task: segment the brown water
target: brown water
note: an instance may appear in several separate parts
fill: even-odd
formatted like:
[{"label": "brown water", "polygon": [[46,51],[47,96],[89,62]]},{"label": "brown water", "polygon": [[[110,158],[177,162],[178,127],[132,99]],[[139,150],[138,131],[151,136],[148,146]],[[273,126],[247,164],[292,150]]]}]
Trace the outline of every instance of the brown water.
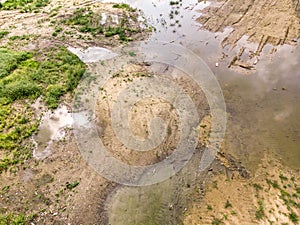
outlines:
[{"label": "brown water", "polygon": [[[273,154],[285,164],[295,169],[299,169],[300,161],[300,64],[300,47],[281,46],[273,57],[269,53],[273,46],[266,46],[256,67],[256,72],[246,75],[226,68],[230,61],[230,57],[222,59],[222,50],[220,43],[225,34],[230,31],[230,27],[223,32],[215,34],[201,29],[201,25],[193,21],[201,15],[197,10],[209,5],[209,0],[205,3],[191,0],[185,1],[178,9],[174,6],[170,6],[168,1],[128,1],[132,6],[140,8],[148,19],[156,29],[149,39],[170,42],[180,44],[193,51],[206,61],[216,76],[223,91],[227,107],[228,119],[226,137],[224,141],[224,151],[233,155],[248,169],[254,173],[264,153]],[[189,172],[185,169],[172,179],[153,186],[136,188],[124,187],[117,190],[107,201],[108,220],[110,224],[181,224],[179,214],[185,211],[184,205],[191,200],[189,196],[203,181],[203,173],[190,177],[190,171],[197,170],[196,163],[189,163]],[[237,52],[239,46],[229,51],[229,57]],[[170,19],[170,11],[177,11],[174,19]],[[183,180],[193,180],[188,188]],[[171,205],[177,201],[178,206],[175,210]],[[171,22],[178,20],[174,27]],[[243,41],[237,45],[245,44]],[[247,44],[251,46],[256,44]]]},{"label": "brown water", "polygon": [[[198,10],[210,5],[211,1],[202,2],[187,0],[179,8],[172,6],[166,1],[127,1],[144,12],[145,16],[157,30],[151,35],[150,40],[166,41],[180,44],[193,51],[206,61],[216,76],[222,88],[226,103],[228,115],[227,136],[225,143],[225,150],[240,159],[249,169],[254,170],[264,152],[271,152],[277,154],[285,164],[299,170],[300,160],[300,90],[299,86],[300,70],[299,66],[300,58],[299,45],[295,47],[285,45],[279,46],[275,55],[268,54],[274,46],[267,45],[264,49],[257,66],[256,71],[249,76],[226,68],[231,58],[222,59],[222,52],[226,52],[221,47],[220,42],[230,28],[221,33],[215,34],[201,29],[201,25],[194,21],[202,14]],[[229,56],[235,54],[241,45],[253,46],[253,49],[258,45],[241,40],[238,46],[229,51]],[[170,12],[178,11],[177,15],[173,14],[175,19],[170,19]],[[171,25],[178,19],[177,25]],[[214,66],[218,61],[219,67]]]}]

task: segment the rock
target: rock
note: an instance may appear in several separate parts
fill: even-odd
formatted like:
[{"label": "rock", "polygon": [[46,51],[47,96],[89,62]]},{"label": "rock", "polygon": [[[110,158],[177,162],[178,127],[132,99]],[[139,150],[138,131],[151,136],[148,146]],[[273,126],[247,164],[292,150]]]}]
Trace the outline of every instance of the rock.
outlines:
[{"label": "rock", "polygon": [[257,57],[253,63],[255,66],[258,62],[258,59]]}]

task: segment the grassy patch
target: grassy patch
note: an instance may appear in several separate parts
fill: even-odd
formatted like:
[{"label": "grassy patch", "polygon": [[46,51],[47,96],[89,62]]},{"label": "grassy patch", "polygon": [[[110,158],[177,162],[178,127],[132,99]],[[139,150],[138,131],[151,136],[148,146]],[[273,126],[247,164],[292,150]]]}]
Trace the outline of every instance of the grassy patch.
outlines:
[{"label": "grassy patch", "polygon": [[9,37],[9,40],[13,41],[18,40],[30,40],[30,35],[24,35],[20,36],[13,36]]},{"label": "grassy patch", "polygon": [[288,177],[284,176],[281,172],[279,175],[279,177],[282,183],[285,181],[288,181],[289,180]]},{"label": "grassy patch", "polygon": [[71,190],[78,186],[79,184],[79,182],[77,181],[75,181],[71,183],[67,182],[66,184],[66,188],[70,190]]},{"label": "grassy patch", "polygon": [[213,216],[212,225],[219,225],[224,224],[222,220],[223,219],[221,219],[214,217]]},{"label": "grassy patch", "polygon": [[1,31],[0,32],[0,39],[2,39],[4,37],[8,34],[9,34],[9,31],[3,30]]},{"label": "grassy patch", "polygon": [[207,205],[207,209],[211,211],[212,210],[213,210],[212,206],[211,205]]},{"label": "grassy patch", "polygon": [[48,0],[7,0],[7,1],[1,4],[0,5],[0,9],[5,10],[14,10],[19,9],[21,13],[22,12],[24,13],[31,12],[39,12],[40,8],[44,7],[48,5],[50,1]]},{"label": "grassy patch", "polygon": [[61,96],[75,88],[83,75],[85,71],[85,65],[74,55],[69,52],[64,48],[53,48],[41,53],[16,52],[6,49],[0,48],[0,152],[2,157],[0,160],[0,172],[7,169],[12,166],[20,164],[31,157],[32,145],[25,140],[37,132],[39,121],[35,113],[34,109],[29,105],[41,95],[49,109],[54,109],[58,106]]},{"label": "grassy patch", "polygon": [[295,224],[297,224],[299,220],[297,214],[293,212],[292,211],[289,215],[289,219]]},{"label": "grassy patch", "polygon": [[212,185],[213,183],[212,187],[213,185],[213,188],[218,189],[218,184],[216,180],[214,181],[213,181]]},{"label": "grassy patch", "polygon": [[114,3],[113,8],[124,9],[129,10],[127,11],[135,12],[136,10],[136,9],[131,7],[127,4],[123,3],[119,4],[115,4]]},{"label": "grassy patch", "polygon": [[232,204],[227,200],[225,204],[225,208],[227,208],[232,207]]},{"label": "grassy patch", "polygon": [[9,213],[11,214],[0,214],[0,225],[8,225],[6,224],[15,225],[23,225],[27,224],[33,220],[35,216],[35,214],[30,215],[26,216],[25,214],[13,214]]},{"label": "grassy patch", "polygon": [[129,21],[130,17],[126,15],[122,18],[120,20],[119,24],[111,25],[101,25],[101,15],[95,13],[89,8],[80,8],[75,10],[73,14],[66,19],[62,20],[62,24],[73,27],[82,33],[88,33],[94,36],[104,35],[106,37],[112,37],[117,36],[122,41],[130,41],[132,40],[131,36],[139,31],[132,28]]},{"label": "grassy patch", "polygon": [[257,191],[262,190],[263,190],[263,188],[260,184],[254,183],[253,186]]},{"label": "grassy patch", "polygon": [[280,186],[276,180],[272,181],[273,180],[266,179],[266,182],[270,185],[275,189],[280,189]]},{"label": "grassy patch", "polygon": [[258,207],[255,213],[255,216],[257,220],[261,220],[264,216],[265,215],[264,210],[264,208],[262,200],[258,200]]}]

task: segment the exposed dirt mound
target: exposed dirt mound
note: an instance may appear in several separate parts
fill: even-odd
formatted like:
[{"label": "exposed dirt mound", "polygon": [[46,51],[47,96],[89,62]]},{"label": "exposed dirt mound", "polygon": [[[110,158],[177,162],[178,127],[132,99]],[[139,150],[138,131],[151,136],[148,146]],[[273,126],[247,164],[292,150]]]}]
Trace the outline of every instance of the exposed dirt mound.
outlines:
[{"label": "exposed dirt mound", "polygon": [[[279,45],[288,44],[295,45],[300,35],[300,15],[299,0],[284,0],[280,1],[272,0],[245,0],[239,1],[229,0],[225,0],[212,5],[211,7],[208,7],[203,10],[203,15],[198,20],[203,26],[206,29],[213,32],[223,32],[226,27],[231,27],[233,30],[223,39],[222,44],[223,48],[228,45],[234,47],[241,40],[243,36],[246,36],[248,41],[256,43],[260,43],[253,49],[250,49],[248,57],[251,59],[256,55],[260,54],[266,44],[271,44],[275,46]],[[251,69],[251,65],[240,62],[240,57],[243,53],[245,49],[242,48],[236,59],[235,58],[229,66],[236,65],[247,69]]]},{"label": "exposed dirt mound", "polygon": [[[149,122],[153,118],[157,116],[163,119],[167,123],[166,137],[161,144],[150,151],[143,152],[132,150],[125,146],[119,139],[115,133],[111,123],[111,113],[112,105],[121,91],[126,85],[130,85],[132,82],[146,77],[150,79],[155,76],[159,76],[159,74],[154,73],[145,66],[133,64],[112,75],[113,78],[106,83],[98,99],[97,106],[96,106],[99,129],[99,133],[105,145],[114,156],[115,157],[132,165],[147,165],[156,163],[169,156],[176,148],[177,143],[180,139],[180,119],[176,109],[170,103],[165,100],[154,98],[148,98],[141,100],[135,104],[130,113],[129,120],[130,129],[135,136],[141,139],[145,139],[151,134],[151,130],[149,128]],[[173,74],[178,73],[178,78],[174,80],[190,93],[196,104],[200,118],[202,119],[208,111],[201,109],[202,105],[208,107],[205,97],[202,91],[195,91],[195,85],[192,81],[188,79],[186,75],[172,70]],[[162,71],[171,70],[167,67],[163,67]],[[136,95],[138,95],[140,91],[136,91]],[[170,81],[173,79],[169,76]]]}]

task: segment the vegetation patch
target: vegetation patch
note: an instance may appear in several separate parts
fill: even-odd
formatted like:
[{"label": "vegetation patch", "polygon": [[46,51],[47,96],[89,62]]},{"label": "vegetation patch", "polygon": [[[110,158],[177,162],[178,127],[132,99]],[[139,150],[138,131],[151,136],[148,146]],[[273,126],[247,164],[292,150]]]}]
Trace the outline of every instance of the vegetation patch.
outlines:
[{"label": "vegetation patch", "polygon": [[1,157],[0,164],[0,172],[7,169],[12,166],[22,163],[26,160],[31,157],[32,148],[32,144],[26,142],[26,139],[37,132],[39,121],[34,110],[31,106],[32,102],[41,96],[50,110],[57,108],[61,97],[68,92],[72,91],[77,85],[85,71],[85,66],[79,59],[79,58],[68,51],[64,48],[59,47],[49,49],[45,52],[41,53],[17,52],[2,48],[0,48],[0,143],[0,153]]},{"label": "vegetation patch", "polygon": [[261,220],[265,215],[264,208],[262,200],[258,200],[258,207],[255,213],[255,216],[257,220]]},{"label": "vegetation patch", "polygon": [[127,11],[135,12],[136,10],[136,9],[131,7],[127,4],[123,3],[119,4],[115,4],[114,3],[113,8],[124,9],[129,10]]},{"label": "vegetation patch", "polygon": [[27,223],[25,222],[30,222],[30,220],[32,220],[31,216],[29,217],[27,217],[23,214],[18,214],[20,215],[14,214],[10,214],[4,215],[0,214],[0,225],[5,225],[9,224],[14,225],[24,225]]},{"label": "vegetation patch", "polygon": [[8,34],[9,34],[9,31],[3,30],[1,30],[0,33],[0,39],[2,39],[4,37]]},{"label": "vegetation patch", "polygon": [[8,0],[1,4],[0,2],[0,9],[5,10],[14,10],[19,9],[21,13],[34,12],[36,13],[39,12],[40,8],[44,7],[48,5],[50,1],[48,0]]},{"label": "vegetation patch", "polygon": [[102,15],[95,13],[89,8],[80,8],[75,10],[73,14],[67,18],[62,21],[63,24],[73,27],[82,33],[87,33],[91,34],[96,37],[99,36],[112,37],[116,36],[122,41],[130,41],[132,40],[131,36],[140,31],[135,29],[134,29],[129,20],[137,19],[131,16],[124,14],[122,18],[120,18],[119,24],[102,25],[101,23]]},{"label": "vegetation patch", "polygon": [[71,190],[79,185],[79,182],[77,181],[75,181],[71,183],[67,182],[66,184],[66,188],[70,190]]},{"label": "vegetation patch", "polygon": [[24,35],[20,36],[13,36],[9,37],[9,40],[13,41],[18,40],[30,40],[30,35]]}]

